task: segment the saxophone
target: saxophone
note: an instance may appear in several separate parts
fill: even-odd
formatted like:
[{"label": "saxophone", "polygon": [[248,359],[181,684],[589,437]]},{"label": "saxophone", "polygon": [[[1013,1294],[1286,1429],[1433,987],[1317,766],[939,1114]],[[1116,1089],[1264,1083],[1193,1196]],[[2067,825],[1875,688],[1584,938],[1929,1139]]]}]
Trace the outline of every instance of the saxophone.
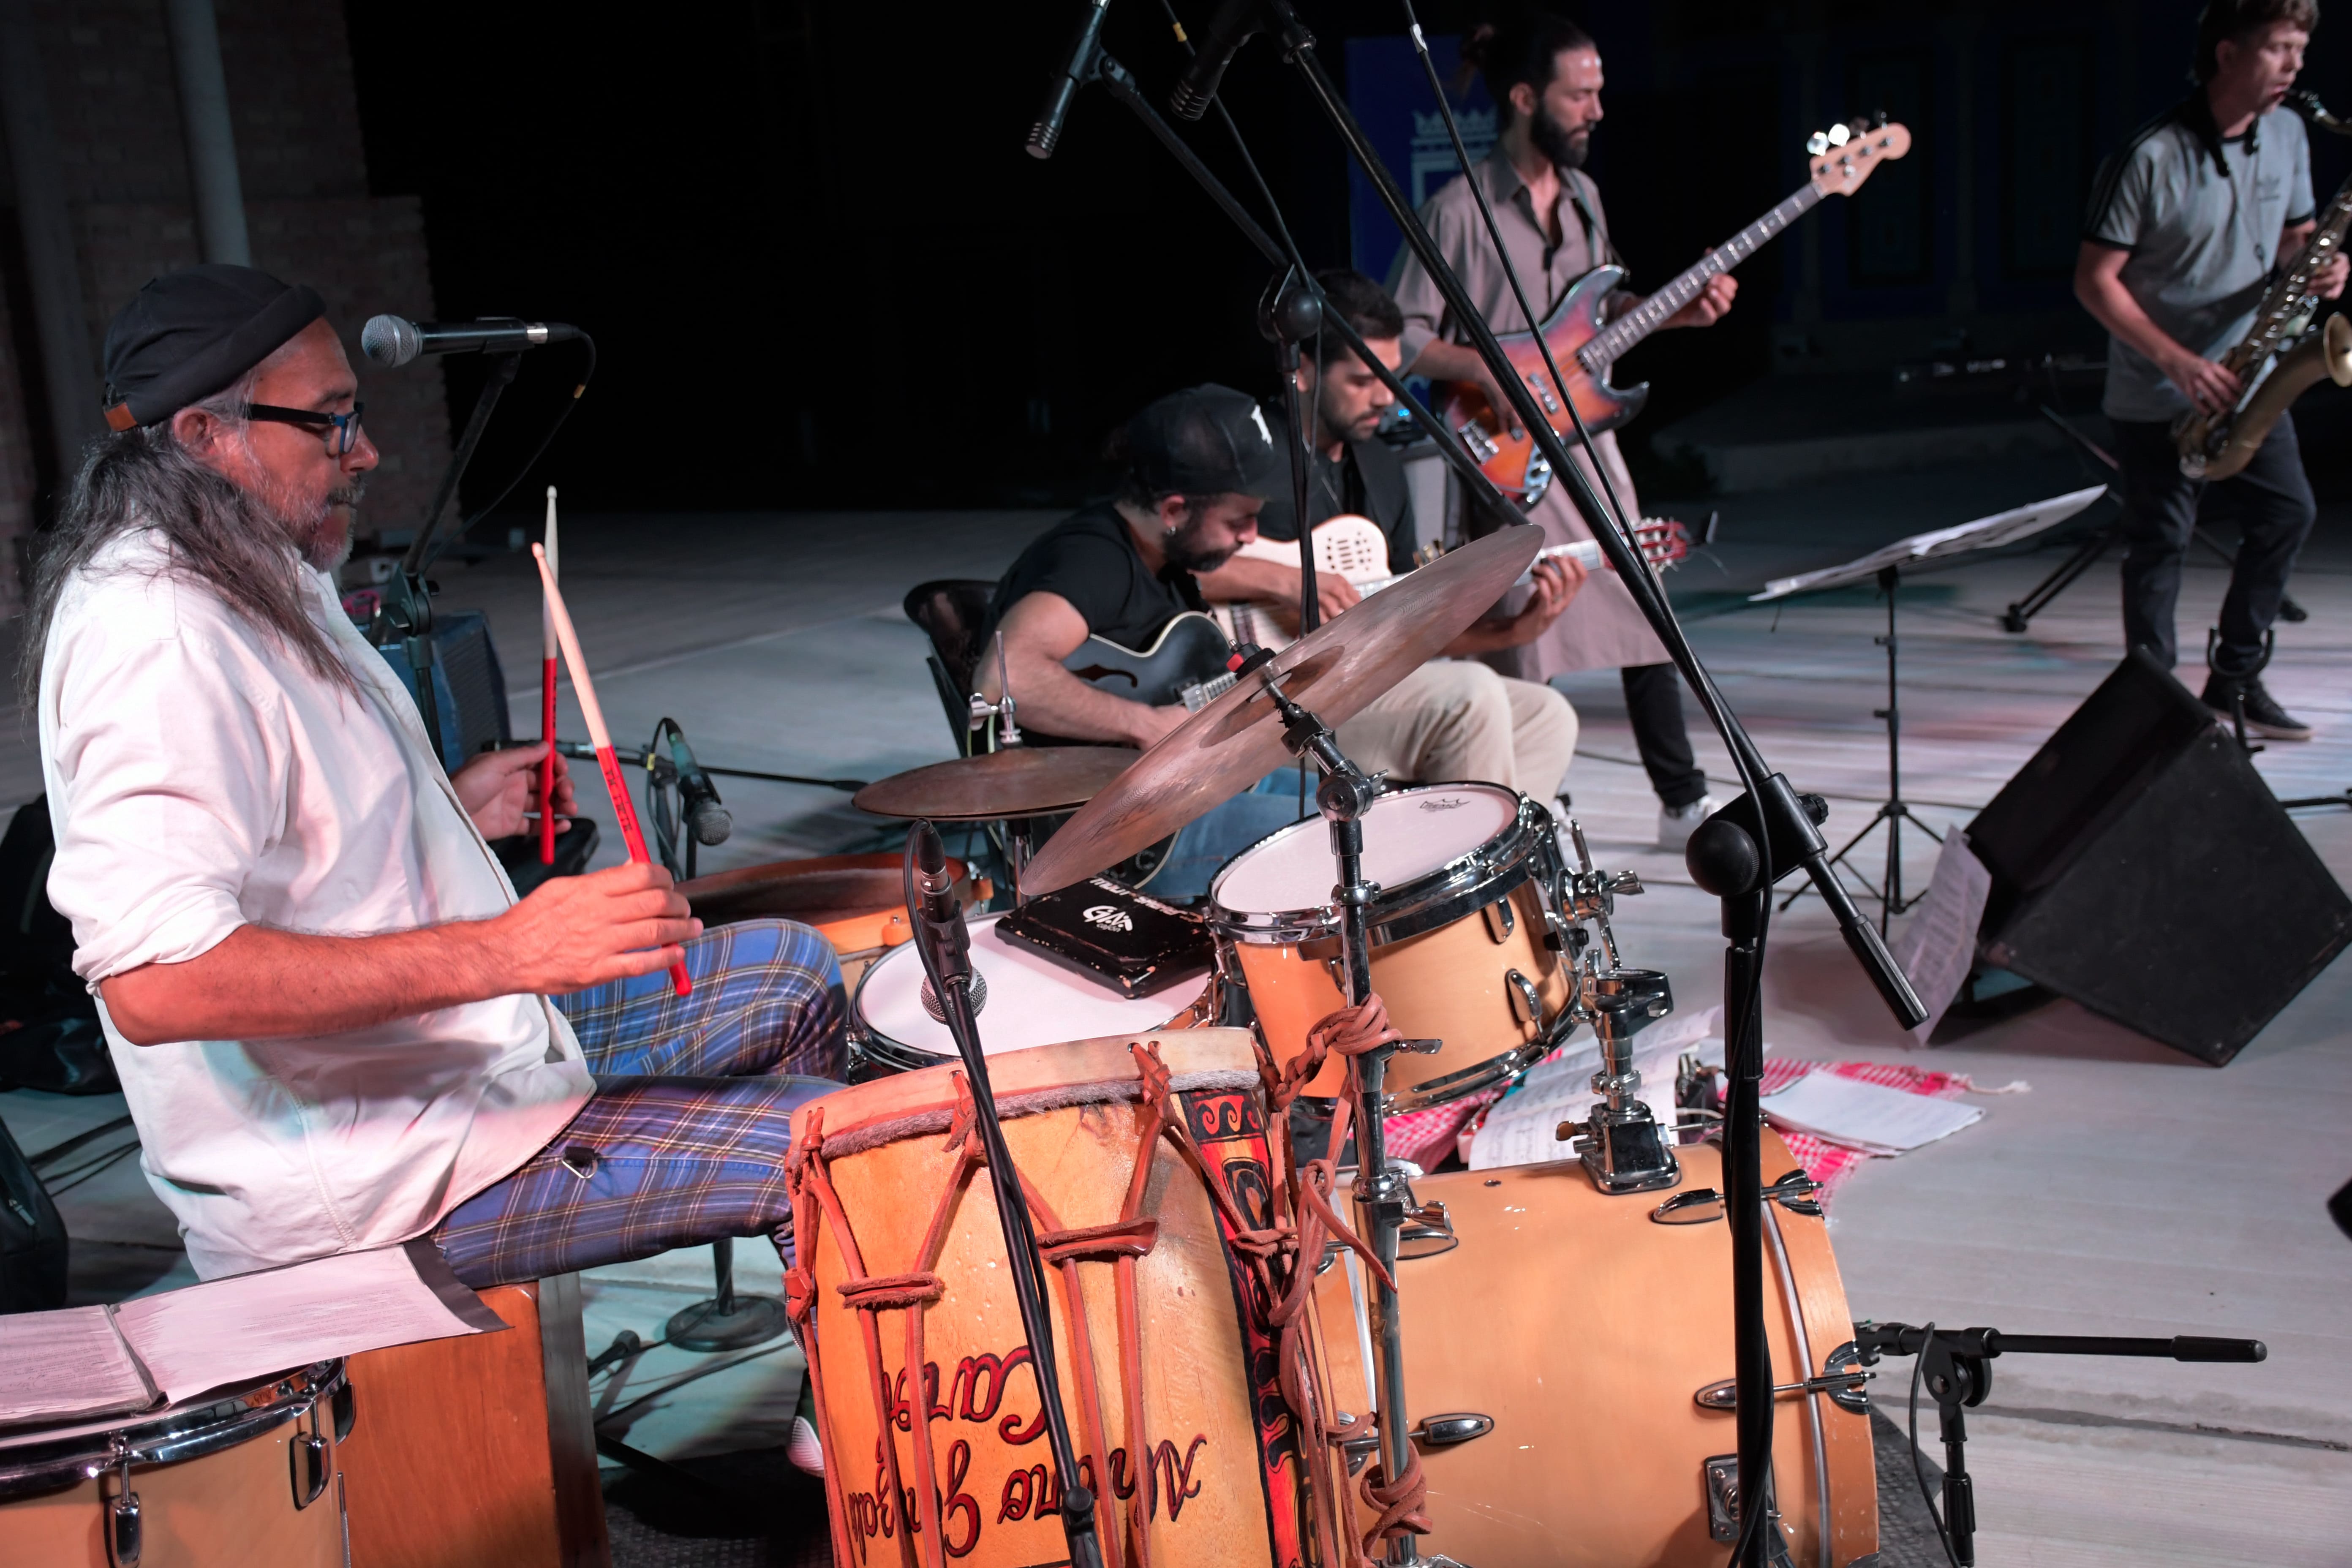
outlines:
[{"label": "saxophone", "polygon": [[[2175,423],[2173,429],[2181,472],[2190,479],[2224,479],[2242,470],[2291,404],[2324,374],[2339,385],[2352,385],[2352,323],[2340,315],[2330,317],[2320,333],[2309,333],[2310,322],[2320,302],[2309,289],[2316,271],[2343,247],[2347,226],[2352,226],[2352,178],[2348,178],[2319,217],[2315,232],[2296,261],[2267,291],[2248,334],[2219,362],[2246,384],[2273,354],[2282,354],[2269,374],[2252,385],[2236,407],[2221,416],[2192,410]],[[2315,126],[2352,137],[2352,124],[2330,114],[2313,92],[2290,92],[2286,101]]]}]

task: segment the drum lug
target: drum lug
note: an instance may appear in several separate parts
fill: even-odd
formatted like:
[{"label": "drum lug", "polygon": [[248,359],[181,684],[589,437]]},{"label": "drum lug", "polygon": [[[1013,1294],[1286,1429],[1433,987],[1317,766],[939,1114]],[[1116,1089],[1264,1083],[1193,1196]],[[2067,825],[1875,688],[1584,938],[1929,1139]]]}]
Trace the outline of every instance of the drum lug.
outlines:
[{"label": "drum lug", "polygon": [[320,1413],[314,1403],[310,1413],[312,1430],[298,1434],[289,1444],[292,1495],[297,1511],[307,1509],[323,1494],[331,1476],[328,1445],[320,1431]]},{"label": "drum lug", "polygon": [[1451,1447],[1470,1441],[1491,1433],[1496,1424],[1492,1417],[1481,1414],[1465,1412],[1426,1416],[1409,1434],[1423,1447]]},{"label": "drum lug", "polygon": [[99,1485],[104,1506],[103,1533],[110,1568],[139,1568],[142,1549],[143,1529],[139,1494],[131,1489],[131,1455],[118,1436],[114,1444],[120,1490],[113,1499],[105,1499],[103,1480]]},{"label": "drum lug", "polygon": [[[1865,1383],[1876,1374],[1858,1368],[1859,1352],[1851,1342],[1832,1354],[1829,1372],[1801,1383],[1775,1385],[1772,1392],[1776,1398],[1826,1393],[1841,1408],[1866,1414],[1869,1407]],[[1737,1409],[1736,1380],[1727,1379],[1704,1386],[1694,1394],[1694,1403],[1705,1410],[1730,1412]],[[1848,1357],[1849,1370],[1837,1371],[1841,1353]]]},{"label": "drum lug", "polygon": [[1403,1209],[1402,1225],[1398,1240],[1398,1258],[1403,1261],[1440,1256],[1460,1245],[1444,1202],[1433,1202],[1418,1207],[1408,1205]]},{"label": "drum lug", "polygon": [[[1508,998],[1514,1017],[1524,1026],[1533,1028],[1540,1034],[1544,1027],[1543,1005],[1539,994],[1532,982],[1517,968],[1507,970],[1506,982],[1509,988]],[[1526,1016],[1519,1017],[1523,1005]]]},{"label": "drum lug", "polygon": [[355,1391],[347,1374],[334,1391],[331,1403],[335,1440],[339,1444],[349,1437],[355,1426],[356,1415],[356,1401]]},{"label": "drum lug", "polygon": [[1507,941],[1516,930],[1516,918],[1508,895],[1484,907],[1482,913],[1486,929],[1492,942],[1498,945]]}]

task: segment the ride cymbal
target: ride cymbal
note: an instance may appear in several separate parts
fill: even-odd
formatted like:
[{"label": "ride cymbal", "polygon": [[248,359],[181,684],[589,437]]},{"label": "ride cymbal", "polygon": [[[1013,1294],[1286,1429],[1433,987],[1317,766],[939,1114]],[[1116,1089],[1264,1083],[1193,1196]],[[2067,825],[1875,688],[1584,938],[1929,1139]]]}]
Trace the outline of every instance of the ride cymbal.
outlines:
[{"label": "ride cymbal", "polygon": [[1533,561],[1543,541],[1540,528],[1512,526],[1449,552],[1322,625],[1186,721],[1104,787],[1044,845],[1020,879],[1024,895],[1034,897],[1073,884],[1154,845],[1289,760],[1277,711],[1263,687],[1271,678],[1289,698],[1334,729],[1387,691],[1488,612]]},{"label": "ride cymbal", "polygon": [[981,821],[1029,816],[1072,810],[1085,804],[1136,761],[1140,753],[1125,747],[1074,745],[1004,751],[921,766],[869,784],[852,798],[856,807],[877,816],[941,821]]}]

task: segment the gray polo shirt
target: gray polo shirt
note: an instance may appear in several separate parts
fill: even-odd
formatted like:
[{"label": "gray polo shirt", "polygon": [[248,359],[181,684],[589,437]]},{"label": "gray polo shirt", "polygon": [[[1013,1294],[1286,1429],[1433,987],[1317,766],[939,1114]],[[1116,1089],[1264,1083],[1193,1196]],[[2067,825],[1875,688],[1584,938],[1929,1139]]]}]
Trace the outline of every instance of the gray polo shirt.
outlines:
[{"label": "gray polo shirt", "polygon": [[[2086,216],[2085,240],[2129,251],[2120,279],[2154,323],[2188,349],[2217,360],[2247,333],[2277,261],[2281,230],[2313,218],[2315,208],[2305,123],[2284,107],[2259,117],[2249,137],[2218,143],[2226,173],[2216,169],[2212,146],[2189,121],[2195,101],[2153,121],[2101,168]],[[2103,407],[2110,419],[2168,422],[2189,411],[2189,403],[2150,361],[2112,336]]]}]

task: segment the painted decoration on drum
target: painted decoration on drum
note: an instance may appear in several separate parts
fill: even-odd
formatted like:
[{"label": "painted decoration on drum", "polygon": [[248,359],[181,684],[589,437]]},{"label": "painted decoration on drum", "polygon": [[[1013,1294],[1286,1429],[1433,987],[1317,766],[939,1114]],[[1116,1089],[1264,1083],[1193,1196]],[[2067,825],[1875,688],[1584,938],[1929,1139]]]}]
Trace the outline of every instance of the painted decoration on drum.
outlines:
[{"label": "painted decoration on drum", "polygon": [[[1258,1311],[1207,1186],[1166,1121],[1181,1116],[1212,1169],[1236,1186],[1248,1224],[1269,1211],[1264,1115],[1240,1086],[1255,1080],[1245,1035],[1208,1029],[1160,1037],[1175,1081],[1223,1092],[1139,1094],[1139,1075],[1171,1082],[1145,1048],[1101,1041],[1011,1053],[992,1061],[1007,1142],[1031,1199],[1081,1483],[1096,1493],[1106,1561],[1124,1568],[1314,1562],[1302,1471],[1280,1405],[1269,1336],[1247,1326]],[[837,1557],[842,1563],[1031,1568],[1067,1559],[1060,1510],[1066,1481],[1050,1459],[1035,1373],[1011,1287],[997,1216],[955,1068],[933,1068],[861,1085],[828,1099],[803,1176],[807,1345],[823,1427]],[[1064,1061],[1044,1085],[1022,1086],[1028,1057]]]}]

